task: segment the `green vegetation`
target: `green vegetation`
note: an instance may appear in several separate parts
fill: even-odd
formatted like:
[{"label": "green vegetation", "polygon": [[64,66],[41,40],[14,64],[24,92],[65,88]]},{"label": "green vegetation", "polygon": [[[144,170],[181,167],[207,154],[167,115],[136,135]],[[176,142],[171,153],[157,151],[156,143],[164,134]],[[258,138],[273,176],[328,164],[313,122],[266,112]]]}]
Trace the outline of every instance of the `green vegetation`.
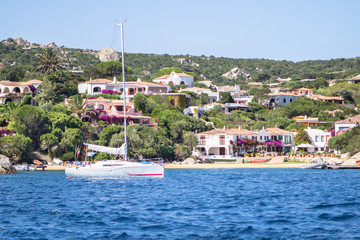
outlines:
[{"label": "green vegetation", "polygon": [[[133,81],[139,78],[148,82],[156,77],[174,72],[184,72],[193,76],[195,81],[194,86],[206,88],[199,80],[210,80],[218,86],[238,84],[242,90],[247,90],[249,95],[254,95],[254,101],[249,104],[249,112],[235,111],[225,115],[219,104],[199,118],[185,116],[182,112],[187,103],[185,98],[178,97],[137,94],[133,100],[136,109],[142,111],[144,115],[150,116],[155,123],[156,127],[132,125],[128,127],[129,152],[132,157],[154,157],[161,156],[165,159],[171,160],[189,157],[193,148],[198,143],[194,133],[210,130],[215,127],[238,127],[240,123],[244,129],[260,129],[264,127],[278,127],[289,130],[295,129],[301,131],[302,125],[290,119],[295,116],[302,115],[319,118],[319,121],[329,123],[319,128],[330,128],[334,122],[355,115],[357,111],[335,103],[328,103],[305,98],[296,99],[288,105],[274,110],[264,109],[261,104],[270,90],[266,84],[277,82],[277,78],[292,78],[287,82],[278,82],[280,87],[292,89],[303,87],[315,89],[315,94],[322,94],[328,96],[342,96],[347,104],[360,105],[360,85],[352,84],[342,81],[360,73],[360,58],[344,59],[334,59],[327,61],[309,61],[297,62],[260,59],[238,59],[183,55],[174,56],[149,54],[134,54],[126,53],[126,81]],[[24,49],[16,45],[12,39],[0,42],[0,60],[5,65],[0,71],[0,80],[23,81],[34,79],[42,80],[41,91],[32,99],[31,95],[26,96],[22,104],[9,103],[0,106],[0,126],[5,126],[17,132],[17,136],[8,136],[0,138],[0,152],[14,159],[27,160],[31,151],[40,149],[47,152],[51,157],[59,157],[64,160],[72,160],[76,152],[84,141],[107,146],[119,147],[124,141],[124,130],[122,126],[111,126],[107,121],[99,121],[95,127],[81,121],[79,117],[88,110],[85,106],[86,99],[101,96],[108,99],[120,99],[120,95],[102,94],[94,96],[78,95],[78,83],[97,78],[113,79],[115,75],[120,82],[122,78],[122,64],[116,61],[100,62],[92,50],[69,49],[64,47]],[[357,128],[330,140],[329,146],[335,149],[354,153],[359,150],[357,145],[359,133]],[[210,102],[207,94],[198,95],[191,92],[187,92],[191,97],[191,105],[199,107]],[[221,75],[238,66],[243,73],[234,79],[226,79]],[[221,93],[221,103],[235,102],[229,93]],[[328,79],[338,79],[337,83],[328,88]],[[262,82],[262,87],[249,86],[248,82]],[[186,85],[172,87],[172,91],[177,92]],[[70,69],[81,69],[84,73],[72,73]],[[334,115],[326,113],[337,109],[342,110]],[[70,104],[65,107],[64,98],[70,98]],[[109,157],[104,154],[97,154],[96,159]],[[177,101],[178,107],[169,103],[172,99]],[[302,79],[317,79],[314,81],[299,81]],[[296,141],[300,145],[301,139]]]},{"label": "green vegetation", "polygon": [[341,134],[341,135],[330,138],[329,142],[328,144],[331,149],[339,150],[344,153],[348,152],[352,155],[356,154],[356,153],[360,152],[360,127],[358,126],[359,127],[355,127],[350,130],[346,131],[346,132]]}]

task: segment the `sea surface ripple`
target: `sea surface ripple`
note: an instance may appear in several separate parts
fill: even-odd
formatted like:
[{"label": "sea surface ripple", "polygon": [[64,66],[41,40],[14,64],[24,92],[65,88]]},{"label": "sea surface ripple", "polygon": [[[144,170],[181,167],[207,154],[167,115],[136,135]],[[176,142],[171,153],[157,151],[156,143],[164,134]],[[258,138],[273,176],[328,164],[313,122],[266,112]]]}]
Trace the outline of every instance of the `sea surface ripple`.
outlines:
[{"label": "sea surface ripple", "polygon": [[164,179],[66,179],[63,172],[30,172],[0,176],[0,239],[220,239],[360,239],[360,170],[319,170],[285,169],[179,169],[166,171]]}]

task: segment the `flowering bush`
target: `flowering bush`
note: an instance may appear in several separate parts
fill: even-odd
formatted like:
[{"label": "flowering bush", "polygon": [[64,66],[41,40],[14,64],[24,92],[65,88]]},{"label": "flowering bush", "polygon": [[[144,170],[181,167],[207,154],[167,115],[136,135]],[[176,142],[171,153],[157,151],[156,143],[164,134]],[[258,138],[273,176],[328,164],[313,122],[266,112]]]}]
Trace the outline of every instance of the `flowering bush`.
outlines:
[{"label": "flowering bush", "polygon": [[113,95],[114,94],[119,95],[120,93],[116,91],[112,90],[105,89],[101,91],[103,95],[104,94],[108,94]]},{"label": "flowering bush", "polygon": [[335,134],[335,130],[333,126],[332,128],[329,129],[329,133],[330,132],[332,137],[334,137],[336,133]]},{"label": "flowering bush", "polygon": [[32,85],[28,85],[28,86],[30,90],[30,91],[34,93],[36,90],[36,88]]},{"label": "flowering bush", "polygon": [[283,145],[281,141],[279,140],[272,140],[274,139],[267,141],[265,144],[268,146],[279,147],[283,147]]}]

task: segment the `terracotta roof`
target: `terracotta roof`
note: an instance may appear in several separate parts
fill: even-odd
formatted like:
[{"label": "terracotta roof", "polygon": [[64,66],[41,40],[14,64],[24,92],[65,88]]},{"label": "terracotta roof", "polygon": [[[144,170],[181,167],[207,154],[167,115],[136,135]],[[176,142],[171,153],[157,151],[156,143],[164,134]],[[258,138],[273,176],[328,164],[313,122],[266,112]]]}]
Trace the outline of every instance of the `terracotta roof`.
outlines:
[{"label": "terracotta roof", "polygon": [[7,86],[27,86],[32,84],[33,83],[25,82],[16,82],[4,81],[0,81],[0,85]]},{"label": "terracotta roof", "polygon": [[266,128],[265,131],[266,131],[270,134],[291,134],[291,132],[275,127],[273,128]]},{"label": "terracotta roof", "polygon": [[[166,79],[170,77],[170,75],[163,75],[154,79],[152,80],[159,80]],[[184,77],[192,77],[191,75],[184,73],[174,73],[177,75],[181,77],[183,76]]]},{"label": "terracotta roof", "polygon": [[263,84],[259,82],[249,82],[248,85],[259,86]]},{"label": "terracotta roof", "polygon": [[183,91],[190,91],[195,90],[206,91],[210,91],[210,89],[203,88],[197,87],[190,87],[192,88],[187,88],[180,90]]},{"label": "terracotta roof", "polygon": [[138,85],[152,86],[167,87],[162,84],[155,83],[149,82],[125,82],[125,85],[129,84]]},{"label": "terracotta roof", "polygon": [[358,115],[357,115],[353,117],[338,121],[337,123],[336,121],[336,124],[340,124],[355,123],[360,123],[360,114]]},{"label": "terracotta roof", "polygon": [[356,76],[349,79],[350,80],[360,80],[360,74]]},{"label": "terracotta roof", "polygon": [[104,79],[95,79],[93,80],[92,80],[80,83],[78,84],[89,84],[104,83],[112,83],[112,80]]},{"label": "terracotta roof", "polygon": [[307,91],[314,91],[312,89],[306,88],[299,88],[292,91],[298,91],[302,90]]},{"label": "terracotta roof", "polygon": [[41,85],[42,81],[41,80],[33,79],[26,82],[30,84],[36,83],[40,83]]},{"label": "terracotta roof", "polygon": [[280,93],[270,93],[266,95],[271,96],[276,96],[283,95],[290,96],[294,96],[298,97],[299,96],[292,93],[282,92],[278,92]]},{"label": "terracotta roof", "polygon": [[341,97],[331,96],[331,97],[319,95],[313,95],[309,97],[312,98],[322,100],[345,100]]},{"label": "terracotta roof", "polygon": [[199,133],[196,135],[221,135],[219,134],[226,135],[230,135],[230,133],[225,130],[221,129],[213,129],[211,130]]},{"label": "terracotta roof", "polygon": [[232,129],[228,129],[226,130],[227,132],[239,135],[256,135],[260,134],[258,132],[242,129],[234,128]]}]

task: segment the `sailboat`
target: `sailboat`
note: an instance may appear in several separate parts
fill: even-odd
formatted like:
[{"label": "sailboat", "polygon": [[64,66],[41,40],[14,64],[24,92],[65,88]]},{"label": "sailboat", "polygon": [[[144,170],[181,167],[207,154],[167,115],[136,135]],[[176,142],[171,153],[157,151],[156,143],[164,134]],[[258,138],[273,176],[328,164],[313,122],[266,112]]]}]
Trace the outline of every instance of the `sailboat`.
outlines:
[{"label": "sailboat", "polygon": [[94,164],[90,164],[83,166],[77,166],[67,167],[65,170],[65,174],[69,177],[96,178],[116,178],[139,177],[149,177],[164,178],[164,168],[162,165],[150,162],[134,162],[128,161],[127,140],[127,131],[126,108],[125,78],[124,49],[124,43],[123,24],[121,21],[120,26],[121,30],[122,52],[122,65],[123,85],[124,111],[124,121],[125,143],[119,148],[115,148],[85,143],[84,145],[90,150],[121,156],[124,156],[124,160],[107,160],[99,161]]}]

